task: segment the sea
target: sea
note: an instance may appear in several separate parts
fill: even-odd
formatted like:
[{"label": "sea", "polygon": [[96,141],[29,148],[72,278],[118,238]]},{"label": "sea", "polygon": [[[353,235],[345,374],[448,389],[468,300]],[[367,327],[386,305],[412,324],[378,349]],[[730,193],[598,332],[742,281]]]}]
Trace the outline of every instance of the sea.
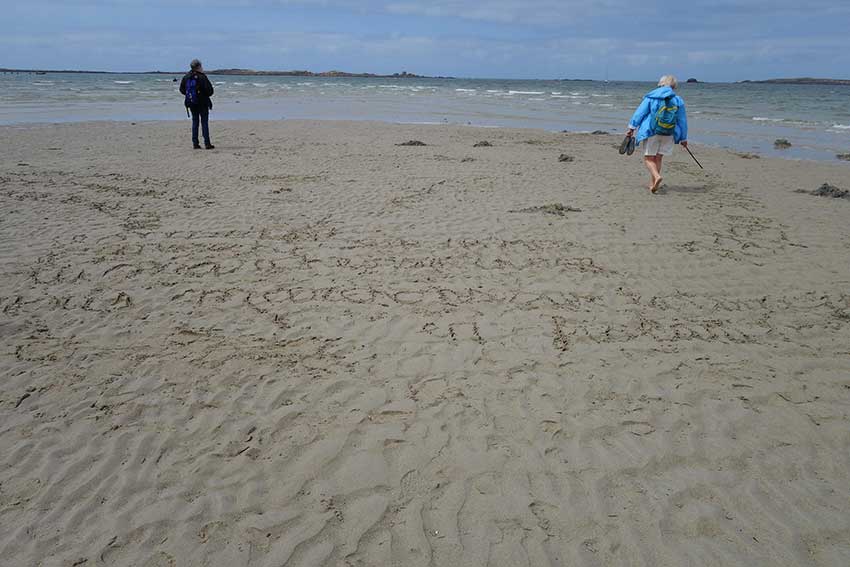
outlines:
[{"label": "sea", "polygon": [[[449,124],[482,127],[518,127],[560,132],[623,132],[633,111],[645,93],[654,88],[654,83],[609,81],[400,78],[341,78],[209,75],[215,87],[213,120],[286,120],[291,119],[364,120],[414,124]],[[682,83],[678,91],[687,104],[691,141],[767,156],[834,161],[837,154],[850,153],[850,86],[747,83]],[[0,125],[110,120],[117,121],[188,120],[178,88],[181,75],[144,74],[26,73],[0,73]],[[792,146],[785,150],[774,149],[774,141],[786,138]]]}]

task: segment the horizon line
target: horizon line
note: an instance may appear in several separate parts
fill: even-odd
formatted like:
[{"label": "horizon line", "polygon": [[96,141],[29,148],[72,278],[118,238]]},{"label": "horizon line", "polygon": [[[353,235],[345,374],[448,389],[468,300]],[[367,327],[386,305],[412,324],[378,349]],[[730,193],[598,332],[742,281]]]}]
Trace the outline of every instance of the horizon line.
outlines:
[{"label": "horizon line", "polygon": [[[211,75],[233,75],[238,73],[247,76],[256,75],[297,76],[300,72],[304,76],[315,75],[321,78],[335,78],[322,75],[339,74],[341,78],[413,78],[453,80],[493,80],[516,81],[571,81],[594,82],[623,82],[650,83],[656,80],[565,78],[519,78],[434,75],[421,75],[404,71],[392,74],[385,74],[369,72],[354,72],[335,70],[320,71],[316,72],[303,69],[281,70],[262,70],[246,68],[220,68],[205,72]],[[0,73],[33,73],[107,74],[122,75],[184,75],[190,70],[176,71],[147,70],[143,71],[112,71],[81,69],[25,69],[0,67]],[[792,81],[817,81],[843,83],[850,83],[850,79],[801,76],[803,77],[776,77],[764,79],[756,79],[709,81],[688,78],[679,82],[725,84],[731,84],[753,82]]]}]

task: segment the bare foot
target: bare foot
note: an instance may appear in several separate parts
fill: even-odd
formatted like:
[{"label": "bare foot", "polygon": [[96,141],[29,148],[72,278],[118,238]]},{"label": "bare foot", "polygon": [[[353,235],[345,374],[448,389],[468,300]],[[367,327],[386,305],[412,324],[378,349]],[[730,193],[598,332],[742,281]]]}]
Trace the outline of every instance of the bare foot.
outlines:
[{"label": "bare foot", "polygon": [[663,178],[659,176],[658,178],[654,180],[650,188],[650,189],[652,193],[656,193],[661,185]]}]

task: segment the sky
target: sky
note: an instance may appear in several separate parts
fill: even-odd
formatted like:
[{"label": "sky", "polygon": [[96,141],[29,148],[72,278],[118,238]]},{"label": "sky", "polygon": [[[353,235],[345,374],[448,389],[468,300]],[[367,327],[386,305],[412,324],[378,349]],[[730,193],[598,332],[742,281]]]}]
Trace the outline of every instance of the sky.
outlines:
[{"label": "sky", "polygon": [[0,39],[0,67],[121,71],[182,70],[194,56],[202,59],[207,69],[223,68],[335,70],[389,74],[404,71],[418,74],[482,78],[651,80],[668,73],[712,82],[804,76],[850,78],[850,0],[633,0],[233,0],[0,0],[0,12],[4,17]]}]

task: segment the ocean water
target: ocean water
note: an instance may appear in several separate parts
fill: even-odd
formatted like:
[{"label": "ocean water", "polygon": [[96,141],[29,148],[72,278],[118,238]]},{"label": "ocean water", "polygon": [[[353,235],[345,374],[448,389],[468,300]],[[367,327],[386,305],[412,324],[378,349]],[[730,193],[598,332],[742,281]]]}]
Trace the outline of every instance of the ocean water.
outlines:
[{"label": "ocean water", "polygon": [[[643,94],[654,87],[653,83],[626,82],[439,79],[320,78],[211,75],[216,90],[213,120],[244,119],[272,120],[289,119],[323,119],[374,120],[405,123],[446,123],[488,127],[526,127],[557,131],[622,131]],[[850,153],[850,86],[698,83],[680,85],[679,92],[687,102],[691,141],[749,152],[793,158],[834,160],[837,153]],[[0,124],[43,123],[98,120],[138,121],[187,119],[181,96],[177,91],[180,75],[36,74],[0,73]],[[773,141],[784,137],[793,144],[790,150],[774,150]]]}]

